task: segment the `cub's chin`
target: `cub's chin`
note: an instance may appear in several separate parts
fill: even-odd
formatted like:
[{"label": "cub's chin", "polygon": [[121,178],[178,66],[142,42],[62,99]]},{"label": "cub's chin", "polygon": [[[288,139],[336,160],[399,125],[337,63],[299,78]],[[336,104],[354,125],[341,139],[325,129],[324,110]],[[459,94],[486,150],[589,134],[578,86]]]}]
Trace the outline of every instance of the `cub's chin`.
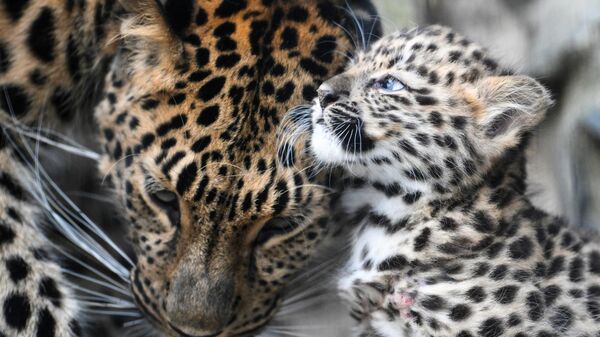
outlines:
[{"label": "cub's chin", "polygon": [[364,136],[364,131],[357,128],[355,120],[350,120],[346,123],[340,124],[334,127],[325,121],[324,112],[317,102],[311,108],[311,115],[312,122],[311,133],[310,152],[318,162],[322,164],[346,167],[352,166],[358,162],[365,154],[365,152],[373,149],[373,142]]},{"label": "cub's chin", "polygon": [[335,138],[327,129],[327,127],[319,123],[313,125],[310,146],[310,151],[317,161],[323,164],[334,165],[343,165],[344,163],[348,163],[351,155],[347,153],[341,148],[340,141]]},{"label": "cub's chin", "polygon": [[311,131],[310,152],[319,163],[329,165],[335,165],[340,164],[343,156],[342,150],[339,143],[329,131],[325,125],[323,111],[317,99],[315,99],[310,110],[311,112],[311,122],[312,126]]}]

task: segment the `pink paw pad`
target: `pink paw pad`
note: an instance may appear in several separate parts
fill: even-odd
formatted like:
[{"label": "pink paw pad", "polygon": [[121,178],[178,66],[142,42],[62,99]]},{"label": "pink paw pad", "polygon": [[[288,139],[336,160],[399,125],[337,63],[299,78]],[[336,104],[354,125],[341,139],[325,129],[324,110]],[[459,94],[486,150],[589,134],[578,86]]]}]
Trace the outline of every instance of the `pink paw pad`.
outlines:
[{"label": "pink paw pad", "polygon": [[393,307],[397,309],[402,317],[407,318],[411,317],[411,307],[415,302],[414,297],[407,293],[403,292],[396,292],[390,297],[390,302]]}]

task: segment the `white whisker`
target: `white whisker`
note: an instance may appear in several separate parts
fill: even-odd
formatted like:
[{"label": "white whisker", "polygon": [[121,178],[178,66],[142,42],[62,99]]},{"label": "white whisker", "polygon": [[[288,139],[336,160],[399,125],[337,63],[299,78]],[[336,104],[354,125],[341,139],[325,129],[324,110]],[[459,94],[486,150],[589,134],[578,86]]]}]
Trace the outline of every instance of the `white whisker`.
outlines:
[{"label": "white whisker", "polygon": [[62,272],[66,274],[95,284],[112,290],[127,296],[130,296],[130,293],[127,288],[126,288],[122,286],[116,286],[109,283],[98,280],[82,274],[62,268]]},{"label": "white whisker", "polygon": [[51,139],[38,133],[35,133],[29,130],[29,128],[22,126],[12,125],[15,123],[5,123],[3,126],[31,139],[35,140],[41,143],[52,146],[61,150],[65,152],[96,161],[100,161],[100,154],[92,150],[88,149],[83,146],[73,142],[73,144],[69,144]]},{"label": "white whisker", "polygon": [[136,311],[126,311],[112,310],[90,309],[82,306],[81,311],[85,313],[98,314],[113,316],[122,317],[141,317],[141,313]]},{"label": "white whisker", "polygon": [[123,325],[124,328],[127,328],[142,324],[147,320],[144,318],[140,318],[142,319],[137,319],[126,322]]}]

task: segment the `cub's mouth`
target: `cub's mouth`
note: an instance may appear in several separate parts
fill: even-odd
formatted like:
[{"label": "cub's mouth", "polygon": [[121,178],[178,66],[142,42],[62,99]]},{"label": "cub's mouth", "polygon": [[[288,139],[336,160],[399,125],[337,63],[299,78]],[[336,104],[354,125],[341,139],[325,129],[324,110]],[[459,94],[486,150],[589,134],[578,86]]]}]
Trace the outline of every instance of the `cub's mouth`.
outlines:
[{"label": "cub's mouth", "polygon": [[346,164],[358,161],[367,153],[375,149],[375,140],[368,135],[365,130],[365,123],[361,116],[361,112],[356,106],[351,103],[335,103],[322,108],[319,102],[316,99],[311,108],[312,119],[311,138],[310,146],[311,152],[318,160],[324,163],[335,164]]}]

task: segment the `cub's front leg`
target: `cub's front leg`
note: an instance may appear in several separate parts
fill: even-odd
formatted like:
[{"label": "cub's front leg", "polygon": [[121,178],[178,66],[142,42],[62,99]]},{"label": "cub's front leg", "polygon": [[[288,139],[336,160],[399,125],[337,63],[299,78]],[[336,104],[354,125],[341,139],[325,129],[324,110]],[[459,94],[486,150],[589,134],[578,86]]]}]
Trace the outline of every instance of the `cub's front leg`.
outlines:
[{"label": "cub's front leg", "polygon": [[[460,268],[463,264],[451,263],[458,259],[449,253],[447,247],[458,247],[451,252],[462,249],[473,252],[474,243],[465,244],[462,233],[454,232],[450,234],[444,230],[430,230],[438,225],[436,221],[427,221],[412,225],[410,230],[400,230],[393,233],[379,225],[372,216],[357,232],[349,262],[345,268],[345,272],[338,285],[342,296],[349,305],[351,316],[358,322],[357,337],[362,334],[373,335],[373,330],[382,336],[419,336],[420,326],[413,323],[418,321],[419,313],[413,309],[424,287],[431,287],[434,276],[442,280],[446,277],[456,281],[472,278],[469,268]],[[425,272],[432,261],[443,261],[449,262],[440,264],[435,273]]]},{"label": "cub's front leg", "polygon": [[531,304],[533,295],[537,294],[542,306],[543,299],[539,288],[531,283],[519,283],[511,279],[497,280],[492,269],[488,274],[461,280],[456,280],[446,277],[427,276],[404,279],[393,285],[393,289],[383,300],[382,306],[392,308],[400,318],[407,319],[407,325],[418,335],[437,337],[455,336],[459,337],[482,336],[527,336],[520,335],[530,330],[540,328],[532,322],[528,322],[528,308]]}]

